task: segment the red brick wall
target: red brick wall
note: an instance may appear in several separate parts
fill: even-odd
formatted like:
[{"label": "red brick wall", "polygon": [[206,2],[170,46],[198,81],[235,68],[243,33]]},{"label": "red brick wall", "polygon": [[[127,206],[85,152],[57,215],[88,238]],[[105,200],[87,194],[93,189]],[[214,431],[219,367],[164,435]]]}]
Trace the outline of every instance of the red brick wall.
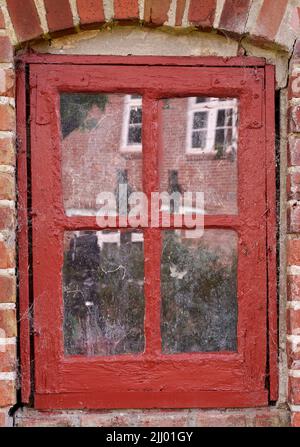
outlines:
[{"label": "red brick wall", "polygon": [[[300,44],[299,40],[295,47],[294,56],[290,68],[289,93],[289,115],[288,158],[287,187],[288,211],[288,228],[287,251],[288,272],[287,281],[287,297],[288,301],[287,318],[287,343],[288,357],[289,379],[289,400],[292,405],[292,409],[300,411],[300,304],[300,241],[299,234],[300,230],[299,217],[299,209],[300,198],[299,194],[300,152],[300,117],[299,113],[300,107]],[[299,413],[294,413],[292,421],[294,425],[300,426],[300,422]]]},{"label": "red brick wall", "polygon": [[[226,33],[238,41],[245,35],[257,45],[274,47],[274,43],[285,54],[292,50],[299,28],[299,9],[294,1],[282,0],[276,2],[268,0],[238,1],[227,0],[223,2],[192,0],[178,0],[174,3],[169,0],[146,0],[140,3],[136,0],[112,1],[79,0],[75,2],[67,0],[47,0],[38,3],[34,0],[26,0],[26,9],[23,0],[8,0],[1,3],[0,16],[0,331],[0,425],[9,425],[8,409],[16,403],[16,318],[15,303],[16,299],[15,244],[14,239],[16,227],[15,208],[16,191],[14,170],[16,149],[15,141],[14,80],[13,52],[16,45],[51,34],[62,34],[87,27],[98,28],[100,24],[113,20],[121,24],[141,22],[143,26],[156,26],[165,25],[181,28],[193,26],[198,30],[216,28],[222,34]],[[289,89],[289,166],[287,174],[288,186],[288,236],[287,240],[288,260],[287,280],[288,284],[287,340],[289,377],[289,401],[291,405],[293,425],[300,426],[300,395],[299,391],[300,353],[299,327],[300,265],[299,245],[300,231],[299,187],[300,151],[300,44],[297,44],[291,66]],[[237,419],[227,412],[210,412],[208,417],[200,410],[191,421],[196,425],[256,425],[280,425],[280,420],[269,409],[256,413],[249,419],[247,412],[238,413]],[[120,415],[82,414],[83,421],[79,421],[80,415],[75,415],[71,424],[68,412],[61,415],[46,415],[29,412],[23,420],[17,419],[19,425],[61,425],[63,420],[65,425],[113,424],[118,425],[122,419]],[[173,419],[167,412],[147,419],[147,413],[134,413],[133,417],[126,420],[128,424],[134,424],[135,418],[141,418],[143,424],[173,423],[179,425],[183,424],[181,417]],[[189,413],[183,412],[184,421],[190,417]]]}]

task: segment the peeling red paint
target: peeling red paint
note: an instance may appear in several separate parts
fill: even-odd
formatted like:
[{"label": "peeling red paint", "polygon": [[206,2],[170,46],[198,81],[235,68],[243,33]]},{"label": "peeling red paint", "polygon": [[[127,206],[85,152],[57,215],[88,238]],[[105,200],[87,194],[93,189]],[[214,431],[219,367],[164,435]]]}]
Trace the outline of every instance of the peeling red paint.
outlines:
[{"label": "peeling red paint", "polygon": [[[206,407],[255,406],[268,405],[268,392],[265,386],[267,352],[267,343],[265,326],[267,307],[266,239],[268,214],[266,210],[265,196],[266,154],[265,150],[266,134],[272,132],[272,121],[266,131],[263,104],[265,100],[264,82],[265,68],[258,68],[244,67],[182,67],[186,59],[174,58],[175,66],[167,66],[169,58],[152,59],[152,66],[142,66],[149,58],[133,58],[141,64],[134,66],[126,65],[131,58],[116,58],[116,62],[123,60],[123,65],[59,65],[59,56],[55,65],[31,64],[32,201],[33,211],[34,314],[36,382],[35,403],[38,408],[99,408]],[[134,87],[136,93],[144,95],[143,135],[144,139],[144,186],[147,193],[158,190],[158,184],[159,115],[157,105],[157,98],[169,96],[196,95],[239,97],[240,109],[239,205],[239,216],[205,216],[206,228],[227,228],[236,230],[240,236],[238,278],[239,320],[237,353],[222,353],[184,354],[163,356],[160,352],[160,297],[159,278],[160,228],[144,229],[146,260],[145,264],[146,278],[146,352],[141,355],[125,355],[121,357],[64,358],[62,334],[62,296],[61,273],[64,230],[99,229],[94,217],[66,217],[63,212],[60,158],[60,133],[58,120],[58,91],[129,91]],[[272,157],[268,160],[268,170],[274,167]],[[267,151],[273,151],[271,139]],[[274,206],[272,195],[268,206]],[[272,224],[268,230],[272,234]],[[272,191],[272,178],[269,185]]]}]

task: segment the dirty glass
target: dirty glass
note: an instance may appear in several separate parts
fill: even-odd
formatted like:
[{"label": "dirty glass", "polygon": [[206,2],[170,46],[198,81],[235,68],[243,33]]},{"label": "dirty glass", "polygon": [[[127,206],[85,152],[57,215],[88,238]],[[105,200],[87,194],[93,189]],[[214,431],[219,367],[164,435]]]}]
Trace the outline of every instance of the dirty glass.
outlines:
[{"label": "dirty glass", "polygon": [[[163,147],[162,159],[160,169],[160,185],[161,191],[166,191],[170,194],[178,192],[182,194],[186,192],[204,192],[204,213],[209,214],[238,214],[237,196],[238,184],[237,156],[238,150],[238,100],[233,98],[193,97],[186,98],[169,98],[161,101],[162,118],[161,119]],[[183,208],[180,212],[186,212]]]},{"label": "dirty glass", "polygon": [[143,233],[136,231],[70,231],[65,233],[64,242],[63,285],[64,315],[64,346],[66,355],[106,356],[129,353],[141,353],[144,349],[144,294]]},{"label": "dirty glass", "polygon": [[[142,142],[141,138],[142,120],[142,98],[138,95],[92,93],[61,93],[60,98],[61,131],[62,143],[62,172],[63,202],[67,215],[96,215],[98,210],[104,205],[97,199],[98,193],[107,192],[112,194],[116,201],[116,206],[108,204],[110,214],[116,214],[119,208],[119,200],[128,198],[131,192],[142,190]],[[126,193],[124,188],[120,191],[120,184],[125,185]]]},{"label": "dirty glass", "polygon": [[237,345],[237,234],[230,230],[215,230],[207,229],[202,237],[198,235],[197,230],[167,230],[162,233],[163,238],[161,266],[161,293],[162,297],[161,320],[161,328],[163,352],[167,354],[198,352],[229,351],[236,351]]}]

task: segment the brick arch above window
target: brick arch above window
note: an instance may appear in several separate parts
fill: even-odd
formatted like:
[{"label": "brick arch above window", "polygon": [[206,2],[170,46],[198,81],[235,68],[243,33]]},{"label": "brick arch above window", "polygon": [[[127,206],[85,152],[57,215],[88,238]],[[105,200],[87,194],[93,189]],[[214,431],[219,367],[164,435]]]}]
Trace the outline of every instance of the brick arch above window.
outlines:
[{"label": "brick arch above window", "polygon": [[277,0],[275,9],[273,0],[226,0],[222,1],[214,0],[27,0],[25,9],[23,0],[6,0],[6,6],[2,7],[3,18],[10,32],[11,39],[15,45],[44,37],[48,38],[54,36],[80,31],[80,29],[98,29],[114,23],[121,24],[138,24],[145,26],[158,27],[163,26],[181,30],[192,28],[202,30],[226,34],[239,40],[245,36],[260,44],[276,43],[284,49],[290,51],[300,30],[300,8],[295,0]]}]

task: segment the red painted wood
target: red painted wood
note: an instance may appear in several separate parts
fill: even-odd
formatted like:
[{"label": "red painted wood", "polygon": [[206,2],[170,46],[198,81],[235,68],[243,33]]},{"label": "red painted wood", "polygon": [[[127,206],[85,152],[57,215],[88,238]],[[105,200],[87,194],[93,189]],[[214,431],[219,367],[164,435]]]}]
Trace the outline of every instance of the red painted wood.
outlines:
[{"label": "red painted wood", "polygon": [[[35,321],[36,405],[41,408],[59,407],[64,408],[89,406],[93,408],[137,407],[248,406],[268,404],[265,386],[267,355],[266,322],[267,318],[266,223],[266,203],[265,116],[263,112],[264,92],[264,68],[185,67],[181,66],[79,66],[56,65],[52,67],[37,64],[31,66],[32,108],[31,130],[32,134],[32,175],[33,238]],[[144,187],[146,192],[158,188],[157,160],[159,149],[159,137],[155,123],[160,118],[156,103],[159,98],[179,96],[217,96],[238,97],[240,102],[239,149],[238,169],[239,185],[239,216],[207,216],[205,222],[208,226],[235,229],[239,236],[238,273],[238,350],[236,354],[228,353],[173,355],[160,355],[159,316],[159,229],[145,229],[145,257],[151,257],[145,264],[146,282],[146,350],[145,354],[114,357],[98,357],[91,359],[79,357],[64,358],[62,338],[62,292],[61,269],[63,261],[63,231],[70,228],[79,229],[94,228],[95,218],[67,218],[63,216],[60,160],[61,150],[59,123],[59,94],[60,90],[69,91],[135,92],[144,95],[143,134],[146,139],[144,169]]]},{"label": "red painted wood", "polygon": [[79,409],[84,408],[97,409],[101,408],[112,409],[141,408],[141,402],[144,408],[184,408],[189,401],[189,408],[232,408],[237,407],[242,408],[267,406],[267,392],[254,392],[250,393],[244,392],[214,391],[198,392],[200,393],[179,391],[177,392],[149,392],[147,401],[145,401],[144,393],[139,392],[119,393],[86,393],[82,392],[75,395],[63,394],[36,394],[35,405],[37,409],[44,410],[51,408],[62,408]]},{"label": "red painted wood", "polygon": [[[63,215],[57,215],[56,224],[63,229],[70,230],[78,230],[82,229],[89,230],[100,230],[102,227],[97,224],[96,217],[86,216],[81,216],[67,217]],[[248,222],[238,216],[224,216],[220,215],[216,216],[210,215],[206,215],[204,218],[204,224],[206,228],[219,228],[238,229]],[[180,226],[174,220],[174,216],[170,215],[170,224],[169,228],[184,228],[188,229],[184,223]],[[162,223],[164,218],[164,213],[160,213],[159,222],[159,228],[164,228]],[[120,218],[116,217],[116,228],[121,227],[119,223],[119,219]],[[124,221],[124,217],[122,217],[122,225],[124,222],[125,226],[129,226],[128,222]],[[143,228],[142,224],[139,228]],[[150,216],[149,218],[149,224],[150,222]]]},{"label": "red painted wood", "polygon": [[190,66],[243,67],[249,67],[254,66],[259,67],[263,67],[267,64],[264,58],[254,57],[225,57],[223,58],[211,56],[197,57],[199,56],[125,56],[97,56],[69,55],[56,55],[27,52],[26,53],[17,55],[15,59],[33,64],[47,64],[96,65],[137,65]]},{"label": "red painted wood", "polygon": [[275,401],[278,399],[278,320],[277,297],[276,238],[276,185],[275,168],[276,164],[275,143],[275,100],[274,96],[275,90],[275,71],[273,66],[266,65],[266,104],[265,108],[266,118],[266,171],[267,193],[267,218],[268,270],[268,326],[269,350],[270,400]]},{"label": "red painted wood", "polygon": [[26,115],[25,64],[17,64],[17,75],[16,94],[18,99],[17,104],[17,111],[18,155],[17,173],[18,179],[18,208],[17,215],[19,224],[17,233],[18,245],[19,249],[18,254],[19,288],[19,310],[20,332],[20,352],[21,374],[21,382],[22,402],[28,404],[31,390],[30,379],[30,347],[29,294],[29,287],[28,268],[29,264],[28,247],[28,226],[27,183],[27,134],[26,127],[27,119]]}]

